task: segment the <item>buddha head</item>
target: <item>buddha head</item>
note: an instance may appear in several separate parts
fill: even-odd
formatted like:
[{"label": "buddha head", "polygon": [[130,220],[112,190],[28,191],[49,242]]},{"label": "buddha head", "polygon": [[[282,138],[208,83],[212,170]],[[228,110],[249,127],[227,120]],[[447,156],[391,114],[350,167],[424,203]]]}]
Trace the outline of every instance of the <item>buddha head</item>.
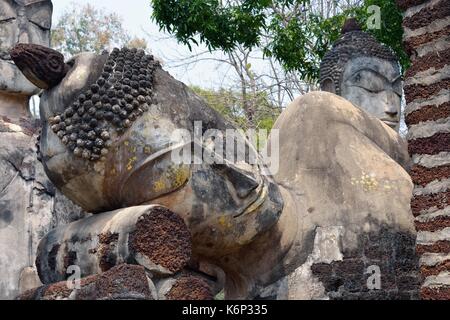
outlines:
[{"label": "buddha head", "polygon": [[53,7],[50,0],[0,0],[0,95],[12,95],[29,97],[37,93],[39,89],[24,77],[11,59],[9,52],[17,43],[33,43],[48,46],[50,43],[50,35],[51,19]]},{"label": "buddha head", "polygon": [[323,58],[320,68],[320,85],[322,90],[334,93],[343,97],[358,107],[378,118],[392,128],[398,132],[401,108],[402,80],[399,63],[391,49],[381,44],[371,35],[362,31],[354,19],[349,19],[344,25],[341,38],[335,42],[332,48]]}]

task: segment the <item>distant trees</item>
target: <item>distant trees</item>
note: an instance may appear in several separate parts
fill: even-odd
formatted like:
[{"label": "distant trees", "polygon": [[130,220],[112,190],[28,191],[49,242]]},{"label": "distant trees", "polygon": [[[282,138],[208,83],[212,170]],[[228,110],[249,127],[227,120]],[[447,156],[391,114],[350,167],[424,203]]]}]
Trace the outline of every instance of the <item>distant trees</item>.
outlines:
[{"label": "distant trees", "polygon": [[226,118],[231,121],[239,127],[245,130],[251,128],[270,130],[281,111],[269,101],[267,93],[261,92],[251,93],[245,97],[245,101],[252,104],[254,107],[254,111],[250,120],[248,113],[244,109],[245,106],[242,92],[222,88],[217,90],[205,89],[195,86],[191,86],[191,89],[197,94],[205,99],[209,106],[213,108],[220,113]]},{"label": "distant trees", "polygon": [[261,49],[266,57],[274,57],[286,71],[295,72],[300,79],[312,84],[318,79],[319,63],[334,41],[339,37],[341,28],[347,16],[355,16],[364,28],[367,28],[367,21],[373,13],[368,8],[375,5],[380,8],[381,20],[380,29],[367,30],[398,53],[402,66],[407,66],[408,59],[401,46],[402,32],[401,24],[402,16],[394,0],[232,0],[153,0],[153,17],[162,29],[174,35],[178,41],[190,47],[199,43],[204,43],[210,51],[218,49],[227,52],[234,51],[238,45],[249,50]]},{"label": "distant trees", "polygon": [[121,17],[115,13],[106,13],[88,4],[82,7],[77,6],[73,3],[62,15],[58,20],[52,30],[52,46],[67,56],[71,56],[78,53],[87,51],[99,53],[105,49],[111,49],[115,46],[126,46],[146,49],[147,45],[146,40],[142,38],[131,37],[123,27]]}]

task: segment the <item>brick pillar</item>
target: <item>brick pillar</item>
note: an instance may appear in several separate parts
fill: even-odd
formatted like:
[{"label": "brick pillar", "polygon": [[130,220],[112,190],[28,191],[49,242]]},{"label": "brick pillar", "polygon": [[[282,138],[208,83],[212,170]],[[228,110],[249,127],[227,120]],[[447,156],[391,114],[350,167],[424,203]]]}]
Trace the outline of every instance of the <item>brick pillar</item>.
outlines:
[{"label": "brick pillar", "polygon": [[406,121],[409,130],[408,137],[409,151],[413,161],[411,174],[415,187],[411,204],[417,227],[417,252],[421,255],[420,264],[424,281],[421,290],[421,299],[450,299],[450,0],[396,0],[399,7],[404,10],[404,45],[412,60],[412,66],[406,73],[404,89],[407,103],[406,112]]}]

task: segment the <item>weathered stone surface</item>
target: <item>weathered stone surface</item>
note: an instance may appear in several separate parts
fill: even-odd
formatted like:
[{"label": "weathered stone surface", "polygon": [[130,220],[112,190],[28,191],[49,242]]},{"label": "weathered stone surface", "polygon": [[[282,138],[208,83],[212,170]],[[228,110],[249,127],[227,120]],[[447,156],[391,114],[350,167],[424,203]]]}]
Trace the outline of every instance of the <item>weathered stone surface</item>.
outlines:
[{"label": "weathered stone surface", "polygon": [[450,189],[448,191],[427,195],[414,196],[411,202],[412,213],[416,216],[420,215],[423,211],[429,208],[443,209],[447,207],[450,203]]},{"label": "weathered stone surface", "polygon": [[412,178],[417,185],[424,186],[435,180],[450,178],[450,165],[440,166],[433,168],[428,168],[421,166],[416,165],[412,167],[410,173]]},{"label": "weathered stone surface", "polygon": [[[450,87],[450,78],[441,81],[430,85],[419,85],[421,84],[406,86],[404,88],[406,100],[408,101],[413,101],[418,98],[422,99],[426,99],[430,98],[434,96],[442,90]],[[448,74],[447,77],[450,77]]]},{"label": "weathered stone surface", "polygon": [[411,204],[417,230],[417,251],[421,256],[420,262],[421,266],[420,270],[424,279],[420,292],[422,299],[449,299],[450,274],[448,272],[447,256],[450,251],[449,217],[450,213],[450,184],[448,168],[450,164],[450,140],[449,101],[450,39],[449,35],[450,25],[450,2],[440,0],[429,0],[419,3],[412,1],[404,15],[404,44],[411,57],[412,65],[406,73],[406,84],[405,91],[407,103],[406,110],[406,122],[408,126],[409,151],[415,164],[410,174],[415,184],[414,195]]},{"label": "weathered stone surface", "polygon": [[148,271],[143,266],[126,264],[120,264],[103,273],[92,275],[82,278],[77,281],[63,281],[43,286],[33,289],[27,291],[17,297],[18,300],[212,300],[215,293],[211,281],[204,277],[191,271],[185,270],[172,277],[160,279],[150,278]]},{"label": "weathered stone surface", "polygon": [[3,272],[0,276],[0,297],[10,299],[19,293],[19,287],[27,288],[19,279],[23,269],[34,265],[34,259],[39,241],[47,233],[58,224],[71,222],[83,216],[83,211],[59,193],[46,176],[41,163],[37,161],[35,145],[36,135],[28,135],[20,126],[2,122],[9,130],[0,132],[0,170],[2,170],[0,204],[0,268]]},{"label": "weathered stone surface", "polygon": [[[406,72],[405,77],[411,77],[420,72],[425,71],[431,68],[438,70],[450,63],[450,50],[444,50],[437,52],[432,52],[422,57],[416,59],[413,64]],[[412,103],[412,100],[409,100],[408,103]]]},{"label": "weathered stone surface", "polygon": [[[299,233],[303,235],[303,247],[312,240],[307,236],[317,226],[322,228],[335,226],[341,228],[340,236],[323,242],[322,246],[339,249],[342,258],[324,262],[319,259],[309,267],[291,278],[288,291],[293,297],[305,299],[312,297],[358,299],[383,297],[380,291],[367,294],[367,277],[364,273],[371,262],[379,266],[383,274],[389,273],[396,279],[406,275],[417,278],[414,248],[414,224],[409,206],[412,190],[412,184],[408,175],[398,163],[407,166],[408,160],[404,141],[394,132],[369,115],[353,106],[347,100],[325,93],[311,93],[300,98],[287,108],[275,125],[275,129],[280,129],[280,140],[285,142],[279,147],[285,161],[289,160],[290,166],[282,166],[274,179],[289,193],[297,204],[296,209],[300,216],[301,226]],[[386,292],[399,294],[414,298],[414,288],[399,289],[400,280],[393,280],[394,287],[382,287]],[[297,290],[296,287],[306,287],[308,282],[322,284],[322,294],[316,295],[314,290]],[[406,252],[404,257],[410,256],[409,264],[405,262],[400,255],[397,261],[392,257],[400,247]],[[315,277],[313,273],[322,275],[322,281]],[[298,194],[287,190],[302,190]],[[289,135],[293,131],[297,132],[296,136]],[[370,239],[374,234],[380,237]],[[285,207],[292,205],[287,201]],[[311,273],[305,279],[305,273]]]},{"label": "weathered stone surface", "polygon": [[425,55],[419,53],[424,52],[430,51],[421,49],[424,45],[428,47],[430,46],[434,49],[432,45],[434,43],[440,43],[441,50],[439,50],[439,45],[434,51],[444,51],[441,49],[445,49],[445,43],[439,42],[438,41],[446,38],[450,31],[450,25],[438,31],[430,33],[424,33],[426,34],[410,37],[405,39],[404,44],[405,50],[410,54],[411,54],[414,60],[419,56],[420,57]]},{"label": "weathered stone surface", "polygon": [[403,9],[404,10],[408,9],[410,7],[414,6],[419,5],[429,0],[397,0],[396,2],[399,8]]},{"label": "weathered stone surface", "polygon": [[[408,157],[404,141],[392,130],[380,121],[354,106],[346,100],[329,93],[313,92],[296,99],[284,112],[277,121],[274,128],[279,130],[280,152],[286,165],[281,164],[278,173],[274,175],[275,182],[279,183],[284,202],[283,212],[276,226],[236,253],[221,258],[216,264],[224,268],[227,274],[226,296],[231,298],[260,297],[299,299],[385,299],[387,293],[394,298],[412,299],[417,297],[418,288],[417,261],[415,254],[415,229],[410,207],[413,186],[407,173],[401,165],[408,166]],[[382,291],[369,292],[365,272],[369,266],[366,261],[379,266],[384,276],[391,276],[382,287]],[[247,294],[239,287],[238,283],[249,283]],[[324,275],[322,281],[312,273]],[[267,283],[274,283],[274,288],[267,288]],[[258,261],[266,261],[262,266]]]},{"label": "weathered stone surface", "polygon": [[408,145],[408,149],[411,154],[426,154],[431,155],[438,154],[442,152],[450,152],[450,133],[444,132],[434,134],[432,137],[422,138],[418,138],[410,141]]},{"label": "weathered stone surface", "polygon": [[[382,225],[378,231],[360,235],[358,240],[359,246],[358,250],[344,253],[342,259],[328,263],[315,264],[311,266],[312,274],[320,280],[324,285],[329,298],[339,299],[418,299],[418,290],[420,279],[417,274],[418,258],[415,252],[415,239],[411,234],[399,232]],[[369,267],[378,266],[380,273],[380,287],[376,289],[370,288],[368,284],[370,281],[369,277],[373,275]]]}]

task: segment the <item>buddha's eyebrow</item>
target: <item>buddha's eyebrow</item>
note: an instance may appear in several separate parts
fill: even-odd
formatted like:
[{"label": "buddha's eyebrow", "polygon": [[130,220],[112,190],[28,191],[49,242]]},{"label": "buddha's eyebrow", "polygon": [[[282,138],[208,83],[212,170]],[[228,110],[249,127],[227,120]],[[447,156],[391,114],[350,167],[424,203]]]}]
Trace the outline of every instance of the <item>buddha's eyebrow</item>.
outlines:
[{"label": "buddha's eyebrow", "polygon": [[391,80],[386,77],[386,75],[379,73],[377,70],[367,67],[360,69],[357,71],[352,74],[354,74],[361,71],[368,71],[373,73],[380,77],[381,77],[390,83],[393,83],[402,78],[402,76],[401,74],[397,76]]},{"label": "buddha's eyebrow", "polygon": [[382,79],[389,80],[384,75],[375,70],[371,68],[366,67],[361,69],[360,69],[352,73],[347,79],[358,73],[362,71],[367,71],[373,73],[378,76],[384,78]]}]

